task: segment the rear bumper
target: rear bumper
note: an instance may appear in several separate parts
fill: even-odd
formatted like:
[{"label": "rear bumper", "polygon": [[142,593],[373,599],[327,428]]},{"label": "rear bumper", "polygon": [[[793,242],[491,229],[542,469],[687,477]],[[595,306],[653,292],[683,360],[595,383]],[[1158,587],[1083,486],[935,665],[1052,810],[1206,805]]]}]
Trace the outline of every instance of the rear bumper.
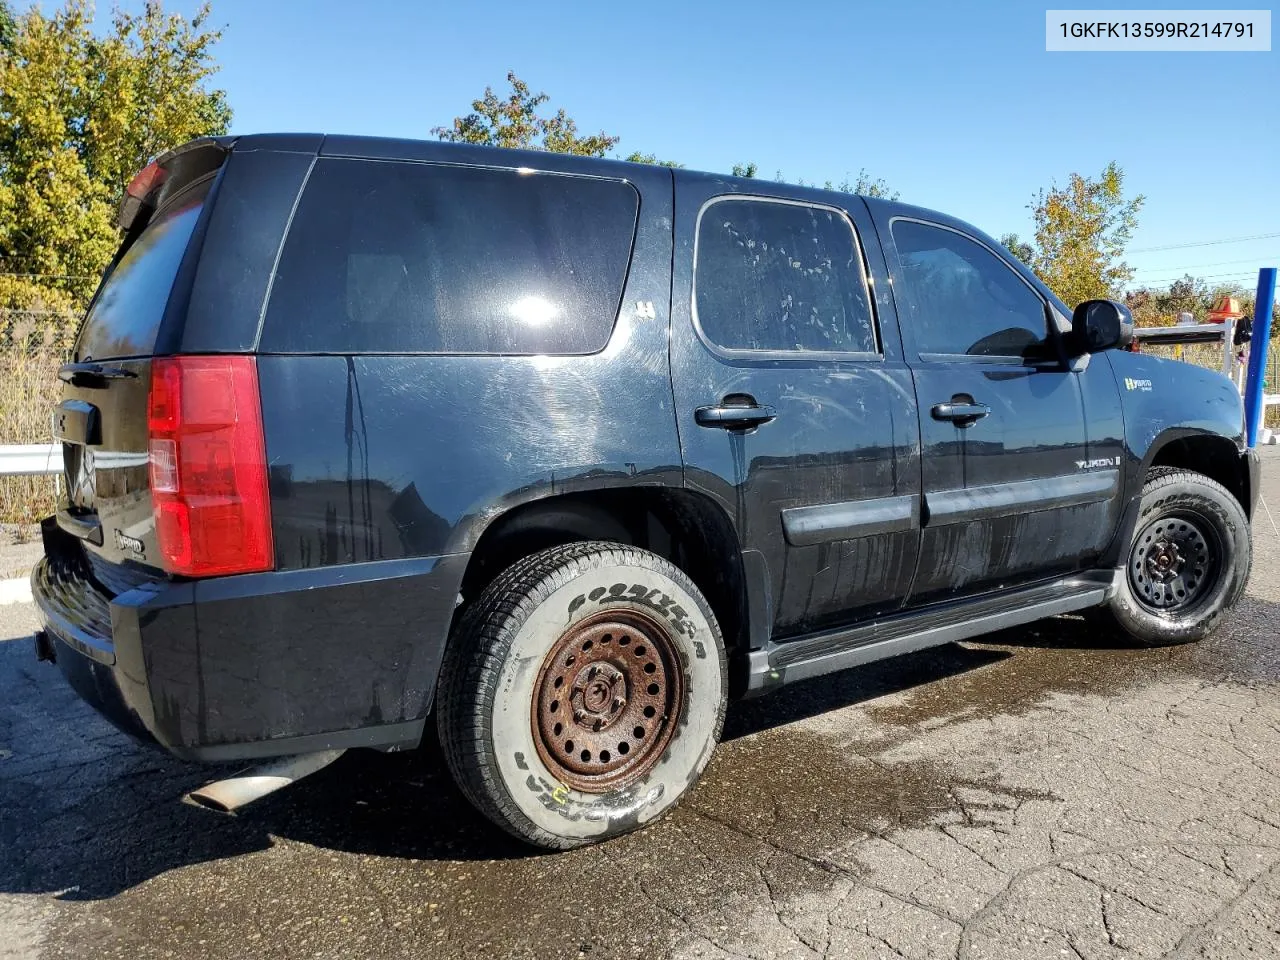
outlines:
[{"label": "rear bumper", "polygon": [[344,747],[410,748],[420,741],[466,560],[465,555],[386,561],[196,581],[153,583],[107,599],[71,565],[60,561],[49,548],[32,575],[33,595],[61,671],[77,693],[117,726],[139,738],[154,741],[181,758],[203,761],[249,759]]}]

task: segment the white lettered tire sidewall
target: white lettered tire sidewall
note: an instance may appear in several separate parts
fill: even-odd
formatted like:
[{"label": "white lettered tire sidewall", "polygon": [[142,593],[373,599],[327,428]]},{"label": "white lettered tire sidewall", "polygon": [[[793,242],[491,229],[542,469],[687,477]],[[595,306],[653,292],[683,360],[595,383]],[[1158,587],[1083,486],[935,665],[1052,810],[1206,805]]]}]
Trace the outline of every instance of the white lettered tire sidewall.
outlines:
[{"label": "white lettered tire sidewall", "polygon": [[[686,792],[706,767],[721,732],[726,683],[723,647],[713,616],[702,599],[691,594],[670,577],[643,566],[613,563],[597,565],[579,560],[577,574],[551,592],[517,629],[499,675],[491,729],[492,745],[503,785],[515,806],[534,827],[570,841],[586,842],[634,829],[662,814]],[[582,792],[563,784],[542,762],[534,740],[532,706],[543,660],[557,639],[579,622],[603,610],[632,610],[667,624],[684,672],[684,700],[677,725],[664,753],[644,777],[622,788],[599,794]]]}]

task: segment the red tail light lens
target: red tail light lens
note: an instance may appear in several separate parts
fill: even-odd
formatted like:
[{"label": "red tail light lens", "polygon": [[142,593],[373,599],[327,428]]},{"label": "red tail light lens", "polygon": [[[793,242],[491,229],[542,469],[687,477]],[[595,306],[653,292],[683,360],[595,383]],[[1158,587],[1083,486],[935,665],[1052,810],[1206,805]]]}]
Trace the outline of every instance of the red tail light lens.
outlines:
[{"label": "red tail light lens", "polygon": [[149,403],[150,481],[159,547],[164,566],[170,572],[192,577],[222,575],[268,570],[274,566],[264,438],[255,358],[235,356],[199,356],[154,359]]}]

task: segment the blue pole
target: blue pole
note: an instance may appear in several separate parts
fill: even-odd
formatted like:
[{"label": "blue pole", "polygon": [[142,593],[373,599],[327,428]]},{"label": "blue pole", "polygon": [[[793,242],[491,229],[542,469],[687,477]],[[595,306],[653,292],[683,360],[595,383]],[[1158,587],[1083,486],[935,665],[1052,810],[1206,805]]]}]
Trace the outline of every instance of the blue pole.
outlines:
[{"label": "blue pole", "polygon": [[1271,322],[1276,288],[1277,268],[1269,267],[1260,269],[1249,352],[1247,377],[1244,398],[1247,444],[1251,448],[1256,446],[1258,431],[1264,416],[1263,400],[1266,365],[1271,328]]}]

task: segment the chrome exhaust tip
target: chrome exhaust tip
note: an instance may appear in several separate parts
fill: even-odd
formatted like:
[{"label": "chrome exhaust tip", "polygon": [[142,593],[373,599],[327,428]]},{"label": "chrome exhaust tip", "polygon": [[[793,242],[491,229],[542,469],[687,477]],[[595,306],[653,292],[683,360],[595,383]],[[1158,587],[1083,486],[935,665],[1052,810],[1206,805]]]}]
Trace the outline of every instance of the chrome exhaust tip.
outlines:
[{"label": "chrome exhaust tip", "polygon": [[258,766],[249,768],[225,779],[212,782],[190,792],[183,798],[184,802],[224,813],[233,813],[243,806],[281,789],[328,766],[344,753],[343,748],[280,758]]}]

